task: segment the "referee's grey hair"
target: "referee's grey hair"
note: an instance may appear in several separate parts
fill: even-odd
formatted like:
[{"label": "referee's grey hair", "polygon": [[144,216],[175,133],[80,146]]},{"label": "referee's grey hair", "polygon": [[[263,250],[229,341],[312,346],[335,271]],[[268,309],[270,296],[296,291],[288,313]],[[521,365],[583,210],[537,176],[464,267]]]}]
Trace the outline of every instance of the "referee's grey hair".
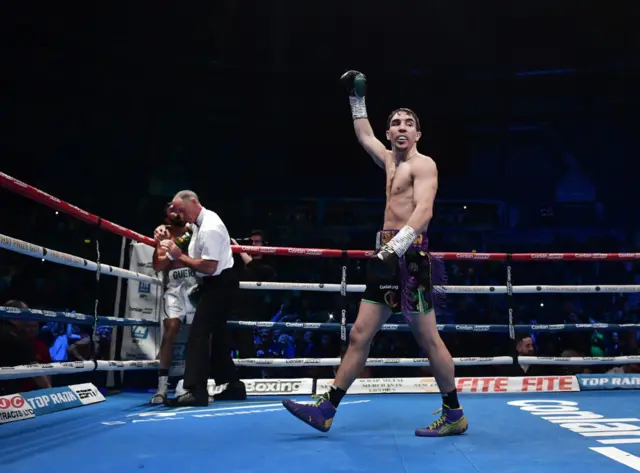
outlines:
[{"label": "referee's grey hair", "polygon": [[179,192],[174,196],[174,199],[187,200],[195,199],[199,203],[199,199],[196,193],[190,190],[183,190]]}]

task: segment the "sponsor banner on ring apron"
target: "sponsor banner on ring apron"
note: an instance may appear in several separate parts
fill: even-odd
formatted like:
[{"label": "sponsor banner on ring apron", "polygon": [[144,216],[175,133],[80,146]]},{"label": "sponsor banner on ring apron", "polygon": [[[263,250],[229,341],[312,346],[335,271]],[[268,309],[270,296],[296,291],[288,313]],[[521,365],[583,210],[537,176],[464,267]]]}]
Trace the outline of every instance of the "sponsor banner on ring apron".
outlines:
[{"label": "sponsor banner on ring apron", "polygon": [[[313,378],[303,378],[301,379],[243,379],[241,380],[245,385],[247,395],[308,395],[313,393]],[[227,384],[216,386],[215,380],[209,378],[207,386],[209,396],[214,396],[226,390]],[[179,380],[176,387],[176,396],[184,394],[183,380]]]},{"label": "sponsor banner on ring apron", "polygon": [[[164,309],[163,294],[163,287],[144,282],[128,280],[126,318],[136,318],[148,320],[160,321],[160,328],[146,327],[125,327],[121,354],[124,360],[152,360],[157,358],[162,338],[162,325]],[[131,247],[130,270],[156,277],[162,278],[162,274],[155,273],[152,263],[154,248],[142,243],[133,243]],[[170,371],[170,376],[182,376],[184,372],[186,345],[189,327],[184,325],[173,346],[173,359]]]},{"label": "sponsor banner on ring apron", "polygon": [[34,418],[35,414],[33,409],[20,394],[11,394],[13,395],[0,396],[0,424],[29,419]]},{"label": "sponsor banner on ring apron", "polygon": [[640,373],[609,373],[599,374],[579,374],[576,376],[579,382],[581,391],[596,390],[640,390]]},{"label": "sponsor banner on ring apron", "polygon": [[104,397],[96,387],[90,383],[74,385],[32,391],[20,394],[25,399],[34,412],[36,417],[60,411],[84,406],[105,401]]},{"label": "sponsor banner on ring apron", "polygon": [[[130,318],[159,321],[162,307],[162,287],[147,282],[131,280],[127,280],[127,297],[125,313],[125,318]],[[158,328],[142,326],[132,326],[123,328],[123,338],[121,354],[123,360],[151,360],[156,359],[161,339],[161,332]],[[158,276],[153,269],[152,262],[154,248],[141,243],[132,243],[130,247],[131,253],[129,270],[154,277]]]}]

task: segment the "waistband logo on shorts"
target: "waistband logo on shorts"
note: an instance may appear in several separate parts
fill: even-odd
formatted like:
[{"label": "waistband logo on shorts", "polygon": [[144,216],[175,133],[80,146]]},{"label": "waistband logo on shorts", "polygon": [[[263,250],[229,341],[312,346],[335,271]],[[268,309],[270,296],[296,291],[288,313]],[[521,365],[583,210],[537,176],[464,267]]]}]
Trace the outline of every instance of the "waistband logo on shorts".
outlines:
[{"label": "waistband logo on shorts", "polygon": [[195,271],[189,268],[180,268],[182,269],[178,269],[170,271],[169,276],[172,280],[181,280],[189,278],[195,277]]},{"label": "waistband logo on shorts", "polygon": [[397,285],[380,285],[379,288],[381,290],[399,290],[399,286]]},{"label": "waistband logo on shorts", "polygon": [[[376,250],[383,246],[389,243],[395,236],[399,232],[396,230],[382,230],[377,233],[376,238]],[[418,250],[427,251],[428,245],[428,238],[426,233],[420,233],[412,244],[409,250]]]}]

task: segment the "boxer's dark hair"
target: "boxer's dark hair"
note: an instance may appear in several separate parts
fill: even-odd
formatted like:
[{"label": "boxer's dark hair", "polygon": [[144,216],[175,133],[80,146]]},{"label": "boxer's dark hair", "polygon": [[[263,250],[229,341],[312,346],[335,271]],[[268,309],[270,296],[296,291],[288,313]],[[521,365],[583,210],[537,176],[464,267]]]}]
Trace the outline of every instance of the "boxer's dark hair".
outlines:
[{"label": "boxer's dark hair", "polygon": [[403,112],[409,115],[414,119],[417,131],[420,132],[421,130],[420,122],[418,117],[415,112],[414,113],[411,109],[405,108],[400,108],[393,111],[392,111],[387,120],[387,125],[386,129],[389,130],[391,123],[393,116],[398,113]]}]

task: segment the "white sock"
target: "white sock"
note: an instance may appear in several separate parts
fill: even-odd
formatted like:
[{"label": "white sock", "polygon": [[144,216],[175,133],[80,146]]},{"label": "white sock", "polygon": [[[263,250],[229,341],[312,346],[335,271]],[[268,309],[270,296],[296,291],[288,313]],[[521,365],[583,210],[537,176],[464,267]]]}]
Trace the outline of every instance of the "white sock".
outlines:
[{"label": "white sock", "polygon": [[168,376],[160,376],[158,379],[158,390],[162,390],[164,391],[168,390]]}]

